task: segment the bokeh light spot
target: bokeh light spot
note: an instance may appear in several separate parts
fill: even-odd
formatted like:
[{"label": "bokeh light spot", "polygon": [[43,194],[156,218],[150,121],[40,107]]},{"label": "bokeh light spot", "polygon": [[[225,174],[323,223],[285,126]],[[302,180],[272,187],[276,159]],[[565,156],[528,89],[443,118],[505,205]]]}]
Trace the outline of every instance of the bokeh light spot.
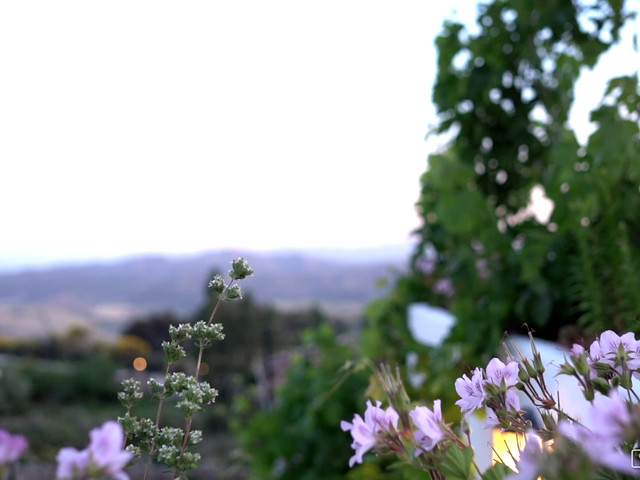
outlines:
[{"label": "bokeh light spot", "polygon": [[144,371],[147,367],[147,362],[145,358],[141,357],[136,357],[133,361],[133,366],[135,370],[140,371]]}]

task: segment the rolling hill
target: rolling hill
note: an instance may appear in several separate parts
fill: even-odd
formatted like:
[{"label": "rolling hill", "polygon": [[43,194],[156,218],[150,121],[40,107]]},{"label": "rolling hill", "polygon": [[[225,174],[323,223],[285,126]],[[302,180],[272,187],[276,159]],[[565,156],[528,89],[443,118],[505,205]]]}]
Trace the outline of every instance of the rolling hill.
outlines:
[{"label": "rolling hill", "polygon": [[231,258],[245,256],[257,274],[243,282],[243,289],[259,302],[273,304],[279,308],[301,308],[315,305],[335,315],[346,317],[359,317],[365,304],[385,292],[376,286],[380,279],[394,275],[405,263],[398,258],[367,260],[357,256],[351,262],[347,256],[324,254],[306,254],[298,252],[258,253],[226,250],[186,256],[143,256],[115,261],[0,273],[0,335],[15,337],[47,336],[52,332],[62,332],[75,325],[115,335],[123,324],[134,317],[160,311],[171,311],[185,315],[197,309],[205,297],[208,280],[213,272],[227,273]]}]

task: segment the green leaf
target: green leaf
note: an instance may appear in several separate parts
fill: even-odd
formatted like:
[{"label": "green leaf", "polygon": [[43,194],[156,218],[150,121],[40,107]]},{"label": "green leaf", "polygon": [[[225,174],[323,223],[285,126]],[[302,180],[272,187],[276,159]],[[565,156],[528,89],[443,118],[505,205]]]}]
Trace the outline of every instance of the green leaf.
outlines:
[{"label": "green leaf", "polygon": [[514,473],[513,471],[501,463],[497,463],[487,470],[485,472],[482,476],[482,480],[502,480],[508,475]]},{"label": "green leaf", "polygon": [[470,448],[465,448],[463,449],[456,446],[452,446],[448,450],[444,459],[441,465],[441,470],[447,477],[447,479],[456,480],[469,480],[472,476],[472,470],[473,450]]}]

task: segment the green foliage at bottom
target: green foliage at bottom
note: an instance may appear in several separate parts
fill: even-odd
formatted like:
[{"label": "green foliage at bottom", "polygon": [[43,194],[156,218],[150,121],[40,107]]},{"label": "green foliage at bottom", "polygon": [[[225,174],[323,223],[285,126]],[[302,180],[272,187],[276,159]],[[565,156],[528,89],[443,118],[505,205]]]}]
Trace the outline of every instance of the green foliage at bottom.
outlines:
[{"label": "green foliage at bottom", "polygon": [[248,458],[254,475],[258,478],[274,480],[326,480],[339,479],[360,480],[411,480],[424,479],[424,472],[405,465],[392,465],[388,458],[377,457],[371,453],[366,454],[366,463],[349,468],[349,459],[354,454],[351,434],[340,429],[341,420],[351,421],[356,413],[363,414],[366,405],[367,391],[373,372],[368,363],[358,359],[358,353],[350,346],[338,342],[332,329],[327,323],[318,328],[305,332],[302,350],[294,354],[285,382],[278,392],[274,407],[270,410],[254,413],[246,423],[236,427],[241,445]]},{"label": "green foliage at bottom", "polygon": [[338,344],[331,328],[326,324],[315,330],[306,332],[303,352],[294,354],[285,385],[280,390],[274,407],[270,410],[255,414],[240,430],[240,441],[250,461],[254,473],[261,478],[306,480],[343,478],[349,470],[348,462],[352,452],[350,447],[351,437],[340,429],[341,420],[350,420],[355,412],[363,410],[365,401],[362,395],[368,383],[368,372],[353,366],[353,353],[350,347]]}]

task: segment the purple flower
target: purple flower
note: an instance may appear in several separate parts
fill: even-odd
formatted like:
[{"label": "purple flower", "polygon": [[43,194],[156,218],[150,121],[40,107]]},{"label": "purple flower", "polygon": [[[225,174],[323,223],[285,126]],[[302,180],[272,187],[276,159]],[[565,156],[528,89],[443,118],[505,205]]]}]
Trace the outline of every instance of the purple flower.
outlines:
[{"label": "purple flower", "polygon": [[0,466],[17,460],[28,447],[28,442],[25,436],[17,434],[12,434],[3,429],[0,429]]},{"label": "purple flower", "polygon": [[594,363],[603,361],[603,354],[598,340],[594,340],[591,344],[589,348],[589,354],[587,360],[587,362],[590,368],[590,378],[594,378],[597,377],[597,370]]},{"label": "purple flower", "polygon": [[589,348],[589,357],[590,355],[592,361],[595,362],[599,361],[603,356],[602,350],[600,344],[598,340],[594,340],[596,341],[593,341]]},{"label": "purple flower", "polygon": [[474,411],[482,406],[485,398],[485,393],[483,387],[484,382],[482,369],[476,367],[470,380],[465,373],[461,378],[458,378],[455,382],[455,389],[461,399],[455,402],[461,409],[467,418]]},{"label": "purple flower", "polygon": [[512,410],[517,412],[520,411],[520,403],[519,398],[517,392],[513,389],[508,389],[505,395],[505,405],[508,410]]},{"label": "purple flower", "polygon": [[526,436],[526,442],[517,465],[518,473],[514,473],[507,476],[504,480],[535,480],[538,476],[538,462],[542,454],[541,438],[530,430]]},{"label": "purple flower", "polygon": [[71,479],[77,476],[82,475],[86,472],[89,462],[89,451],[87,450],[80,451],[71,447],[65,447],[59,451],[56,457],[57,464],[56,479]]},{"label": "purple flower", "polygon": [[633,332],[629,332],[621,336],[610,330],[607,330],[600,335],[599,342],[603,355],[611,355],[615,356],[620,346],[622,346],[625,351],[635,353],[636,347],[636,341]]},{"label": "purple flower", "polygon": [[598,340],[596,340],[590,345],[588,362],[591,369],[590,375],[592,379],[598,375],[597,369],[595,363],[601,363],[612,367],[617,367],[624,364],[631,371],[640,369],[640,342],[636,341],[635,336],[632,331],[620,336],[611,330],[607,330],[601,334]]},{"label": "purple flower", "polygon": [[112,480],[129,480],[129,476],[122,470],[132,457],[132,453],[123,450],[125,437],[122,427],[118,422],[108,421],[98,428],[93,429],[90,433],[90,443],[88,448],[82,451],[69,447],[61,449],[56,458],[58,464],[56,479],[70,479],[78,477],[93,476],[108,478]]},{"label": "purple flower", "polygon": [[341,422],[341,427],[343,431],[350,431],[353,439],[351,447],[356,451],[349,461],[350,468],[356,463],[362,463],[364,454],[378,444],[378,437],[381,432],[393,432],[397,431],[399,416],[393,408],[389,406],[386,410],[380,409],[381,402],[377,401],[375,407],[369,399],[367,402],[367,408],[364,415],[364,419],[358,414],[354,415],[352,423],[344,421]]},{"label": "purple flower", "polygon": [[[636,344],[635,350],[631,355],[630,353],[630,358],[628,362],[628,366],[630,370],[640,370],[640,341],[637,341]],[[637,374],[633,375],[637,376]]]},{"label": "purple flower", "polygon": [[594,463],[622,472],[635,475],[639,474],[638,470],[631,468],[628,454],[620,450],[620,445],[624,440],[623,435],[625,426],[630,424],[631,418],[625,401],[617,390],[613,390],[608,397],[599,395],[590,406],[585,416],[586,420],[584,425],[563,420],[557,425],[561,434],[577,443]]},{"label": "purple flower", "polygon": [[497,358],[493,358],[486,367],[487,382],[495,385],[501,387],[504,380],[504,385],[507,387],[515,386],[518,381],[518,364],[516,361],[512,361],[505,365],[502,361]]},{"label": "purple flower", "polygon": [[599,342],[602,354],[605,358],[607,363],[613,366],[620,363],[618,362],[621,353],[626,360],[635,360],[637,343],[633,332],[629,332],[621,336],[610,330],[607,330],[600,335]]},{"label": "purple flower", "polygon": [[435,292],[442,295],[446,297],[451,297],[454,295],[455,291],[452,280],[449,278],[441,278],[435,283],[434,288]]},{"label": "purple flower", "polygon": [[600,436],[610,439],[612,443],[620,443],[624,440],[623,436],[625,427],[631,424],[631,417],[626,403],[623,397],[617,390],[613,390],[608,396],[599,395],[594,400],[590,409],[590,414],[586,423],[589,428]]},{"label": "purple flower", "polygon": [[571,355],[578,357],[585,353],[585,350],[583,346],[579,344],[573,344],[573,345],[570,351]]},{"label": "purple flower", "polygon": [[[508,389],[505,394],[504,404],[505,403],[506,410],[512,410],[518,412],[520,409],[520,401],[517,392],[513,389]],[[487,420],[484,425],[485,429],[497,427],[501,425],[501,421],[497,413],[492,409],[492,408],[488,407],[486,408]]]},{"label": "purple flower", "polygon": [[578,444],[591,460],[595,464],[601,465],[617,471],[638,476],[638,470],[632,468],[628,453],[622,452],[617,444],[607,443],[606,439],[582,425],[565,420],[561,420],[558,425],[559,432],[566,437]]},{"label": "purple flower", "polygon": [[436,266],[436,254],[430,255],[425,254],[417,259],[416,264],[416,268],[422,272],[427,275],[431,275],[435,272]]},{"label": "purple flower", "polygon": [[93,429],[90,433],[90,441],[89,450],[91,455],[91,459],[97,468],[116,479],[124,478],[128,479],[127,475],[121,472],[132,457],[132,453],[123,450],[126,439],[121,425],[113,420],[105,423],[99,428]]},{"label": "purple flower", "polygon": [[435,400],[433,404],[433,411],[423,406],[415,407],[409,414],[418,430],[414,432],[414,440],[418,443],[420,448],[417,452],[418,455],[424,452],[432,450],[444,436],[441,425],[442,421],[441,404],[441,400]]},{"label": "purple flower", "polygon": [[486,408],[487,419],[484,424],[484,428],[486,431],[486,429],[498,427],[501,423],[499,418],[495,411],[489,407]]}]

